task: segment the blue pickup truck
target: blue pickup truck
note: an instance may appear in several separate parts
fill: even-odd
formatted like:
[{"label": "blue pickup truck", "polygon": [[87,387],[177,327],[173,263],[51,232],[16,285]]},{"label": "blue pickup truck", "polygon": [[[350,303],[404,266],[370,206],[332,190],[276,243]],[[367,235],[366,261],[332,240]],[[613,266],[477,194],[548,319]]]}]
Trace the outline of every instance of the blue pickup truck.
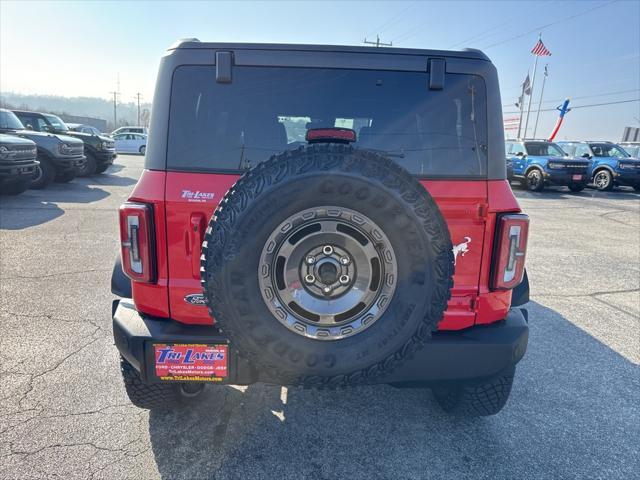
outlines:
[{"label": "blue pickup truck", "polygon": [[636,191],[640,191],[640,159],[632,157],[625,149],[615,143],[602,141],[564,141],[559,143],[564,150],[571,155],[590,160],[589,177],[597,189],[603,191],[611,191],[616,185],[634,187]]},{"label": "blue pickup truck", "polygon": [[543,140],[527,140],[523,141],[506,141],[507,173],[509,180],[517,180],[523,182],[528,190],[539,192],[547,185],[567,186],[573,192],[578,192],[584,189],[588,181],[588,175],[589,161],[585,159],[569,157],[557,144]]}]

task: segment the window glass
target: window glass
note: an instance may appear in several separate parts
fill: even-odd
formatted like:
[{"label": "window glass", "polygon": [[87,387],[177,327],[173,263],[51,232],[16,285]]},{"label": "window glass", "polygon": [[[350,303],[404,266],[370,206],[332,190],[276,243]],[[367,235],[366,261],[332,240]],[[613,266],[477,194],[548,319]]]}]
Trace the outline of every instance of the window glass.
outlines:
[{"label": "window glass", "polygon": [[590,144],[591,149],[595,157],[600,157],[625,158],[629,155],[621,148],[614,144],[604,143],[599,143],[595,144]]},{"label": "window glass", "polygon": [[526,142],[525,145],[527,154],[533,156],[565,156],[565,152],[557,145],[553,143],[547,142]]},{"label": "window glass", "polygon": [[167,165],[169,169],[190,170],[237,171],[247,166],[253,166],[286,149],[295,148],[303,143],[307,129],[333,127],[353,128],[357,135],[356,147],[382,151],[414,174],[424,175],[486,176],[486,90],[482,78],[473,75],[447,74],[444,90],[428,90],[428,74],[418,72],[262,67],[235,67],[232,83],[216,83],[214,66],[181,66],[174,72],[171,99]]},{"label": "window glass", "polygon": [[574,153],[573,156],[578,157],[582,157],[585,155],[591,155],[589,148],[586,144],[578,144],[576,148]]},{"label": "window glass", "polygon": [[7,110],[0,110],[0,128],[7,129],[16,130],[20,130],[24,129],[24,126],[20,119],[12,112]]},{"label": "window glass", "polygon": [[518,142],[519,143],[513,143],[512,148],[512,153],[513,155],[517,155],[519,153],[523,154],[526,153],[525,149],[523,144]]}]

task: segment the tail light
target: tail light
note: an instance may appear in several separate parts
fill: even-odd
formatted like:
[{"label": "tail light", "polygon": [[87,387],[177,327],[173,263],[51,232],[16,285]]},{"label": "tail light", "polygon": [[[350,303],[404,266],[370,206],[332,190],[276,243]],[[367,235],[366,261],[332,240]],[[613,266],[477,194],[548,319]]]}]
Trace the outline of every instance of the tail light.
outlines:
[{"label": "tail light", "polygon": [[119,209],[122,265],[125,274],[134,281],[150,283],[155,281],[155,267],[153,241],[153,213],[151,205],[126,202]]},{"label": "tail light", "polygon": [[509,214],[499,217],[498,221],[496,250],[494,255],[492,281],[491,285],[493,290],[507,290],[516,287],[523,279],[528,234],[529,220],[529,216],[522,214]]}]

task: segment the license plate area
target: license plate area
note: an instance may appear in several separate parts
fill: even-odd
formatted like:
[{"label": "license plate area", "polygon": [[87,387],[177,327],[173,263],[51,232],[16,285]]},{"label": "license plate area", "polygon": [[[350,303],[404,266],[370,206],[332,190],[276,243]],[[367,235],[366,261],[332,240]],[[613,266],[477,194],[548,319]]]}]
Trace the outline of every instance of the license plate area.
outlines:
[{"label": "license plate area", "polygon": [[155,380],[162,382],[224,382],[229,375],[229,348],[227,344],[172,343],[153,343],[150,348],[153,358],[153,362],[151,370]]},{"label": "license plate area", "polygon": [[577,181],[579,181],[583,179],[582,175],[578,174],[573,174],[572,176],[572,180]]}]

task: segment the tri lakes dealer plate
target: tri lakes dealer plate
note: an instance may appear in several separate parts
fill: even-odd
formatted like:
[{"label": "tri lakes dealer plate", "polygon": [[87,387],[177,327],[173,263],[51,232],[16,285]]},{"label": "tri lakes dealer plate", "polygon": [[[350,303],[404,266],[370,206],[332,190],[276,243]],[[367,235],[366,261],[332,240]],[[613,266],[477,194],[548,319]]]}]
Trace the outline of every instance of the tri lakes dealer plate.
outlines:
[{"label": "tri lakes dealer plate", "polygon": [[155,366],[155,374],[161,381],[195,381],[218,382],[222,381],[228,376],[228,345],[222,344],[213,345],[201,344],[154,344]]}]

